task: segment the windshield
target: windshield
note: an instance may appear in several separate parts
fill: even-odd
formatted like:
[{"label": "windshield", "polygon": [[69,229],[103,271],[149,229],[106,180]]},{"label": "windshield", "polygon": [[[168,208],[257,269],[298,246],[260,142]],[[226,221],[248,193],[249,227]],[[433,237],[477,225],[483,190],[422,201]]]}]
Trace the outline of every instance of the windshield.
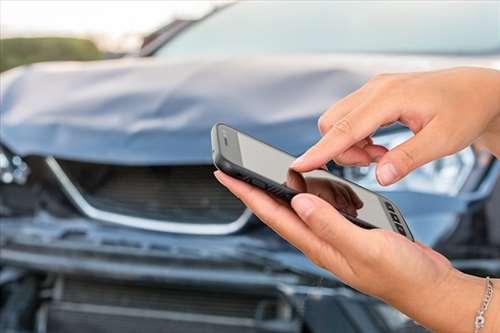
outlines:
[{"label": "windshield", "polygon": [[500,50],[500,2],[454,2],[452,7],[449,3],[436,1],[420,2],[277,2],[242,2],[231,6],[195,24],[156,52],[156,56],[189,57],[263,55],[267,54],[334,53],[416,53],[449,54],[490,53]]}]

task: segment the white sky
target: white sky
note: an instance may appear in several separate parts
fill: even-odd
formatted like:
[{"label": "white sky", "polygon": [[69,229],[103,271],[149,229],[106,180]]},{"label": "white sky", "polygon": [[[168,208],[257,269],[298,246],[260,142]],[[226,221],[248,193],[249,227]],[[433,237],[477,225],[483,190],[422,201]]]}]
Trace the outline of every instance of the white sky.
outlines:
[{"label": "white sky", "polygon": [[168,1],[164,0],[148,1],[88,0],[84,1],[78,0],[53,0],[49,1],[39,0],[0,0],[0,37],[55,35],[89,37],[98,43],[101,48],[113,50],[129,50],[137,47],[141,36],[167,23],[175,17],[198,17],[209,11],[215,5],[222,1]]}]

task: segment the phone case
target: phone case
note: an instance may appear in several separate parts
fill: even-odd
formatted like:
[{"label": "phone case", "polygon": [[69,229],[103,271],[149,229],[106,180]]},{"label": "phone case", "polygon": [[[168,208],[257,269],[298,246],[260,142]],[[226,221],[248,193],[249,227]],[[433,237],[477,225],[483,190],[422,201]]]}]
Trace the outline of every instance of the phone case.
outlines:
[{"label": "phone case", "polygon": [[[213,126],[211,133],[212,155],[214,164],[218,169],[231,176],[246,182],[270,193],[288,202],[290,202],[295,195],[300,194],[285,186],[274,182],[260,175],[240,166],[225,158],[221,152],[218,139],[217,126],[222,124],[217,124]],[[403,235],[414,242],[414,238],[402,215],[396,205],[389,199],[379,194],[376,194],[387,202],[396,209],[402,219],[408,233],[408,235]],[[375,229],[376,227],[368,223],[340,212],[343,216],[353,223],[365,229]]]}]

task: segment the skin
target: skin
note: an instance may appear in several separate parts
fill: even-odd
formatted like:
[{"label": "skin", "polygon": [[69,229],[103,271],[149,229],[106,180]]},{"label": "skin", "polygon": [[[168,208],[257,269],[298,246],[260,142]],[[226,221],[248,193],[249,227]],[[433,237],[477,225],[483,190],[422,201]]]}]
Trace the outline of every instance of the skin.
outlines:
[{"label": "skin", "polygon": [[[394,183],[416,168],[430,161],[453,153],[476,141],[489,148],[496,156],[500,156],[500,71],[477,68],[457,68],[431,72],[381,75],[331,107],[318,121],[323,138],[292,165],[296,171],[307,171],[318,168],[331,159],[343,164],[364,165],[377,162],[377,178],[382,185]],[[474,319],[481,302],[485,287],[484,279],[465,274],[455,269],[445,257],[419,242],[414,243],[396,233],[378,229],[368,230],[357,227],[342,216],[331,204],[312,194],[300,194],[294,197],[290,205],[278,200],[259,189],[217,171],[215,177],[239,198],[267,225],[311,259],[315,264],[331,272],[355,289],[378,298],[395,307],[434,332],[472,332]],[[416,134],[412,138],[391,150],[373,144],[369,136],[378,128],[397,121],[410,128]],[[500,279],[493,279],[495,289],[492,301],[485,316],[486,324],[480,333],[500,332]]]}]

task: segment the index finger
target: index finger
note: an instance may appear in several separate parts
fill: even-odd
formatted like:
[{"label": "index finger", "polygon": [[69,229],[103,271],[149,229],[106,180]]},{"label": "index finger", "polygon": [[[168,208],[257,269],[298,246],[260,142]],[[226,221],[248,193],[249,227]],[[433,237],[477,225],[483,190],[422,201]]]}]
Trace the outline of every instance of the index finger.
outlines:
[{"label": "index finger", "polygon": [[358,142],[369,136],[384,124],[395,121],[399,118],[399,114],[392,114],[387,111],[389,107],[382,105],[377,105],[372,103],[369,105],[364,105],[353,111],[345,116],[332,126],[324,136],[314,145],[294,162],[290,167],[299,172],[304,172],[319,168],[329,161],[347,150]]}]

